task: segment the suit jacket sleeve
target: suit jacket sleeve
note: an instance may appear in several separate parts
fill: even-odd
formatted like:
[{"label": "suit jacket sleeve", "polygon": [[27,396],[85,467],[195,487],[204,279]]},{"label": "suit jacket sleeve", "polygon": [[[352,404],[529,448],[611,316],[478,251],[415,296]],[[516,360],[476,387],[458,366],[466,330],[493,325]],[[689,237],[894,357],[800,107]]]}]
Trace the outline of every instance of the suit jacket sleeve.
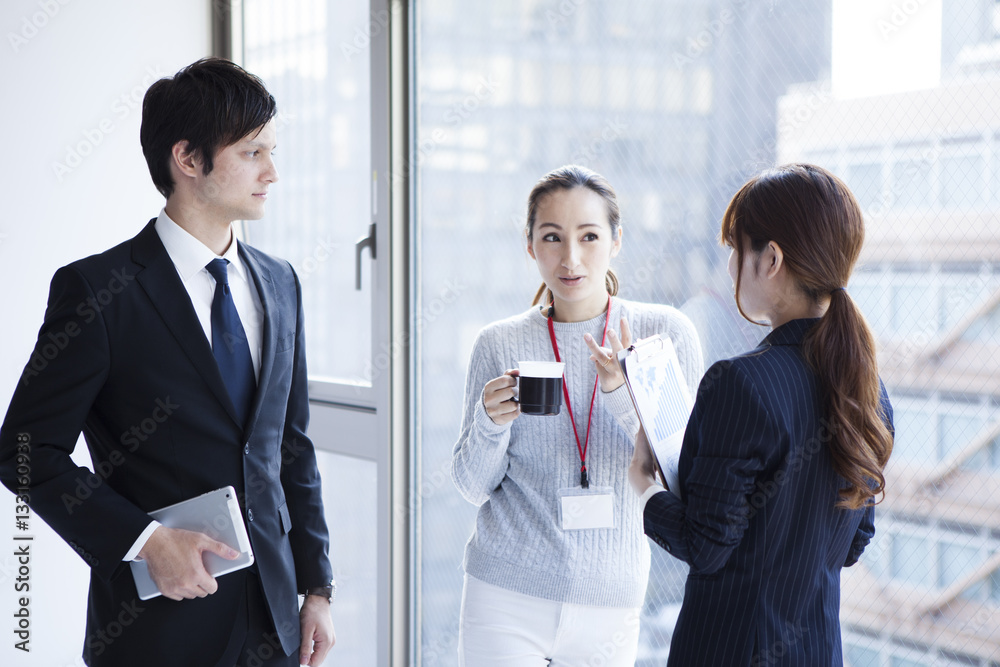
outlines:
[{"label": "suit jacket sleeve", "polygon": [[849,567],[857,563],[865,549],[875,535],[874,518],[874,505],[869,503],[865,510],[843,567]]},{"label": "suit jacket sleeve", "polygon": [[299,591],[328,584],[333,577],[329,557],[329,535],[324,513],[321,484],[314,446],[306,434],[309,419],[308,378],[306,366],[304,325],[300,282],[292,272],[297,303],[296,328],[291,390],[289,394],[282,444],[282,466],[280,475],[293,528],[289,533]]},{"label": "suit jacket sleeve", "polygon": [[[83,557],[101,579],[108,580],[122,564],[121,559],[152,519],[87,468],[77,466],[70,457],[108,374],[111,354],[107,332],[93,289],[77,270],[70,266],[58,270],[51,282],[48,304],[36,345],[16,388],[0,433],[0,480],[11,490],[27,488],[30,507]],[[26,474],[18,474],[16,460],[18,439],[29,442]]]},{"label": "suit jacket sleeve", "polygon": [[748,524],[750,507],[748,499],[758,475],[776,458],[779,435],[772,419],[751,382],[731,361],[718,363],[705,374],[686,434],[681,454],[682,466],[686,457],[691,459],[690,469],[682,479],[683,501],[672,493],[657,493],[650,498],[644,510],[645,533],[674,556],[690,564],[693,573],[709,574],[720,569],[740,542]]}]

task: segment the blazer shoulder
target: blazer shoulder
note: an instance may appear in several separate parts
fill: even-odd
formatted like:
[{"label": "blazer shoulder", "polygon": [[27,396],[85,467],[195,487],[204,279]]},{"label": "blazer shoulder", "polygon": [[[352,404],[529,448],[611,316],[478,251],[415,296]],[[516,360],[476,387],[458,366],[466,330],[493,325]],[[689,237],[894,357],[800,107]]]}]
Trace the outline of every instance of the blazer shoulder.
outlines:
[{"label": "blazer shoulder", "polygon": [[[766,403],[772,403],[766,398],[782,395],[793,387],[801,390],[794,393],[808,393],[815,384],[815,375],[808,366],[797,347],[762,345],[755,349],[734,357],[715,362],[705,373],[703,385],[715,385],[732,389],[738,388],[755,393]],[[708,390],[707,386],[700,389],[701,394]]]},{"label": "blazer shoulder", "polygon": [[290,281],[296,279],[296,272],[289,261],[273,256],[264,252],[249,244],[240,241],[239,245],[241,251],[261,268],[266,270],[277,279],[281,281],[287,280]]},{"label": "blazer shoulder", "polygon": [[166,253],[153,227],[154,218],[135,236],[99,253],[94,254],[81,258],[61,267],[56,271],[57,275],[68,271],[77,273],[90,281],[106,279],[109,272],[116,271],[123,275],[127,278],[133,270],[142,265],[136,261],[136,250],[140,247],[152,247]]}]

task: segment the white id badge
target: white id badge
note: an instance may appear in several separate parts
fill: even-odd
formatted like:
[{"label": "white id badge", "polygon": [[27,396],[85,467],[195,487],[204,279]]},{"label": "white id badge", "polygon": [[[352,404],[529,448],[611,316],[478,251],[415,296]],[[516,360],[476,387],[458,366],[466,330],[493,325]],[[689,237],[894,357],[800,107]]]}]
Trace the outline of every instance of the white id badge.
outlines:
[{"label": "white id badge", "polygon": [[558,493],[559,501],[560,524],[563,530],[608,529],[614,528],[614,490],[610,487],[593,487],[586,489],[580,487],[560,489]]}]

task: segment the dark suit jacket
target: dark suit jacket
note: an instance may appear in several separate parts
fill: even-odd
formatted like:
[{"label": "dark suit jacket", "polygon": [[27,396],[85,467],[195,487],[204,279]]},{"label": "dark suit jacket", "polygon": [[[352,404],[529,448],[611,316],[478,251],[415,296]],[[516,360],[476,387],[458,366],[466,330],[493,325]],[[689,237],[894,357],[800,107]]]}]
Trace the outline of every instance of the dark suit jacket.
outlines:
[{"label": "dark suit jacket", "polygon": [[[824,415],[816,377],[802,358],[802,337],[817,320],[794,320],[774,330],[753,352],[714,364],[703,378],[682,445],[679,472],[683,501],[670,492],[653,495],[644,509],[645,530],[662,548],[691,565],[682,606],[670,648],[668,665],[717,667],[841,665],[840,569],[855,563],[874,534],[872,506],[853,511],[835,508],[839,489],[846,484],[833,470],[827,446],[831,433]],[[883,386],[883,403],[890,429],[893,415]]]},{"label": "dark suit jacket", "polygon": [[[176,602],[163,597],[139,602],[129,567],[121,559],[151,520],[146,512],[228,485],[236,487],[266,600],[286,654],[299,645],[297,591],[330,582],[328,540],[315,453],[305,433],[309,416],[301,295],[292,267],[241,243],[240,250],[264,309],[263,343],[257,392],[246,424],[239,423],[210,346],[176,271],[151,222],[136,237],[107,251],[60,268],[52,279],[47,309],[34,352],[17,387],[0,434],[0,478],[9,489],[28,487],[31,506],[92,568],[84,658],[90,665],[210,665],[223,652],[237,613],[247,570],[220,576],[218,592],[205,598]],[[78,466],[69,458],[82,429],[96,472]],[[30,441],[30,473],[17,475],[17,440]]]}]

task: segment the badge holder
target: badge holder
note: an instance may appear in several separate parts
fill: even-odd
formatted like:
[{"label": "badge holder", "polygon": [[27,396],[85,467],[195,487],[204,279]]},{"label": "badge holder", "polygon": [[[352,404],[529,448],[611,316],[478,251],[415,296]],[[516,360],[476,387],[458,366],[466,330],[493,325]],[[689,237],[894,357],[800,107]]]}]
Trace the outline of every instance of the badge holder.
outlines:
[{"label": "badge holder", "polygon": [[614,489],[610,487],[596,487],[592,486],[588,488],[575,487],[559,489],[558,493],[559,501],[559,525],[565,530],[614,529]]}]

